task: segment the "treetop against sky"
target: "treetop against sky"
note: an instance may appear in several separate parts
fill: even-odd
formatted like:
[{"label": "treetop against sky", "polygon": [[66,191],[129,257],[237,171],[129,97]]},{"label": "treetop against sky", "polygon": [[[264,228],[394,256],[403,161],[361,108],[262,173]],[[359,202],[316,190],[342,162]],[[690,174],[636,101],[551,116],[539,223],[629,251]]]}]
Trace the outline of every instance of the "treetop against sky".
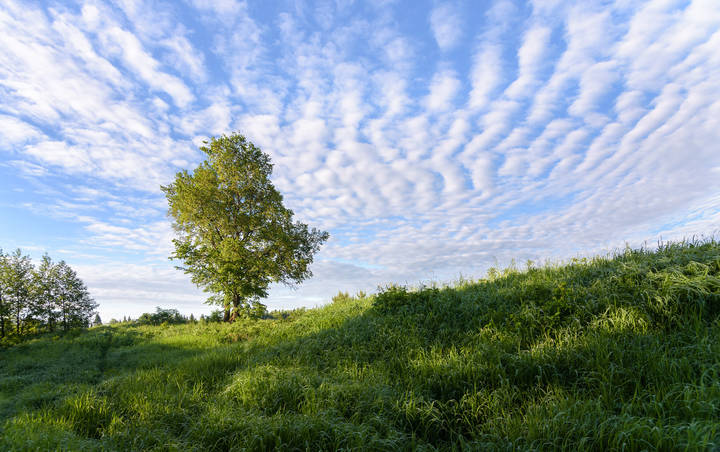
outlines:
[{"label": "treetop against sky", "polygon": [[67,261],[87,284],[104,320],[151,311],[158,305],[199,314],[204,297],[169,260],[173,235],[161,186],[169,183],[178,170],[195,168],[204,157],[198,148],[208,137],[238,131],[272,157],[273,182],[299,220],[330,232],[331,238],[316,257],[312,270],[315,276],[296,290],[274,287],[267,302],[270,309],[319,304],[339,290],[371,289],[388,282],[446,281],[460,275],[480,277],[489,266],[528,259],[563,258],[649,240],[716,232],[720,225],[720,3],[715,0],[595,1],[326,2],[152,1],[5,1],[0,9],[0,247],[25,250],[37,258],[44,252]]}]

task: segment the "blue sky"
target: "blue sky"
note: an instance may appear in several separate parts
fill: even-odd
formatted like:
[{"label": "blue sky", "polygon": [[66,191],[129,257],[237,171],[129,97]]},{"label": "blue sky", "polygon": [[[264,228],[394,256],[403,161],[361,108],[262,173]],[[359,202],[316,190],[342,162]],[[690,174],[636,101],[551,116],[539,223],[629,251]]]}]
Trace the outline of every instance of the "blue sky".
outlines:
[{"label": "blue sky", "polygon": [[195,167],[203,158],[197,148],[206,137],[239,130],[273,157],[273,180],[299,219],[332,233],[313,266],[314,277],[296,289],[275,287],[266,303],[273,309],[322,304],[339,290],[370,290],[389,282],[413,284],[482,276],[489,266],[532,260],[564,259],[657,240],[716,233],[720,228],[720,7],[718,0],[583,1],[545,0],[437,2],[403,1],[244,2],[235,0],[42,2],[5,0],[0,9],[0,245],[5,251],[18,247],[38,258],[44,251],[76,268],[99,304],[103,318],[140,315],[158,305],[195,313],[208,312],[203,296],[169,260],[172,234],[160,185],[168,183],[178,170]]}]

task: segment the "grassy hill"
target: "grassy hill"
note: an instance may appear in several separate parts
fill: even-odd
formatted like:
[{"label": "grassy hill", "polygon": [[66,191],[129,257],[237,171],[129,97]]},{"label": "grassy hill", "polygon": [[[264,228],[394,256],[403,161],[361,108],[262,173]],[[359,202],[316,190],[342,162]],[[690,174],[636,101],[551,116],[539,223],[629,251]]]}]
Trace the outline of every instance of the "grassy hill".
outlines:
[{"label": "grassy hill", "polygon": [[191,451],[259,450],[423,450],[446,449],[535,450],[691,450],[720,448],[720,244],[714,241],[663,245],[658,251],[628,250],[613,257],[577,260],[567,265],[494,272],[486,279],[448,287],[411,290],[396,287],[372,297],[339,296],[325,308],[296,312],[286,319],[153,327],[109,326],[65,336],[46,336],[0,351],[0,450],[168,450]]}]

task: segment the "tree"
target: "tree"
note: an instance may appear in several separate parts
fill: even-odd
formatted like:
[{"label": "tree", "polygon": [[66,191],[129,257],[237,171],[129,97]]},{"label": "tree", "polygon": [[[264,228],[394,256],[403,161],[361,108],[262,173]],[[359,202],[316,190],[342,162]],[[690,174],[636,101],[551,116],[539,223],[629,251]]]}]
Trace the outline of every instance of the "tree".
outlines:
[{"label": "tree", "polygon": [[93,321],[93,326],[101,326],[102,324],[101,318],[98,313],[97,312]]},{"label": "tree", "polygon": [[31,287],[32,297],[32,312],[35,317],[46,323],[49,330],[54,331],[59,315],[57,300],[59,285],[58,276],[57,272],[58,268],[47,254],[44,254],[39,266],[32,274],[32,283]]},{"label": "tree", "polygon": [[156,307],[156,313],[143,313],[138,319],[138,323],[142,325],[160,325],[164,323],[171,324],[177,324],[186,323],[187,319],[182,316],[177,309],[164,309],[160,307]]},{"label": "tree", "polygon": [[204,317],[207,322],[216,322],[218,323],[224,320],[223,314],[223,310],[213,310],[210,315]]},{"label": "tree", "polygon": [[259,299],[266,297],[269,285],[278,282],[291,285],[312,276],[309,266],[322,243],[329,237],[328,233],[293,221],[293,212],[282,205],[282,197],[270,180],[272,166],[269,156],[241,135],[233,134],[212,139],[199,149],[208,156],[191,174],[186,170],[177,173],[173,183],[161,187],[169,202],[169,213],[174,219],[174,228],[178,237],[173,240],[175,250],[171,258],[183,261],[184,266],[178,268],[191,275],[193,283],[213,294],[207,302],[223,305],[225,321],[233,321],[237,316],[265,310]]},{"label": "tree", "polygon": [[6,334],[5,325],[11,311],[10,312],[9,288],[6,282],[9,271],[9,266],[7,257],[0,248],[0,338],[4,338]]},{"label": "tree", "polygon": [[15,322],[16,334],[21,336],[22,332],[23,322],[30,312],[32,307],[31,300],[32,275],[33,269],[31,261],[29,256],[23,256],[20,249],[16,249],[16,251],[8,256],[4,277],[11,315],[14,317]]},{"label": "tree", "polygon": [[57,301],[59,308],[59,320],[61,320],[63,326],[63,330],[67,331],[74,327],[85,327],[89,326],[91,317],[95,314],[95,310],[98,306],[91,297],[83,281],[79,278],[74,270],[68,265],[64,261],[60,261],[57,265],[58,284],[57,291]]},{"label": "tree", "polygon": [[40,264],[36,269],[32,264],[29,256],[24,256],[19,248],[12,255],[4,255],[0,249],[0,339],[13,331],[6,327],[14,325],[15,334],[19,336],[43,329],[53,331],[60,321],[65,331],[73,327],[85,327],[89,325],[90,318],[94,315],[97,305],[90,296],[84,283],[78,278],[76,273],[63,261],[55,264],[47,254],[43,256]]}]

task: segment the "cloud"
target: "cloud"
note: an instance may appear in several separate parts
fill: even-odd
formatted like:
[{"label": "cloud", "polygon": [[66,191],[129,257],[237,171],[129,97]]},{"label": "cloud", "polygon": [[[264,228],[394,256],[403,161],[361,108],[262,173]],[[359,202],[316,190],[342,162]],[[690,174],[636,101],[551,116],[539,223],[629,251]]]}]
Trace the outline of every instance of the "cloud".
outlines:
[{"label": "cloud", "polygon": [[133,71],[154,89],[166,92],[178,106],[185,107],[194,100],[194,96],[185,83],[176,77],[159,70],[160,64],[151,55],[146,52],[141,43],[133,34],[118,27],[113,27],[101,33],[101,40],[107,52],[111,55],[120,54],[127,68]]},{"label": "cloud", "polygon": [[518,51],[518,77],[506,90],[506,95],[512,98],[523,97],[530,93],[539,75],[538,73],[546,57],[551,31],[548,27],[535,25],[525,33],[522,45]]},{"label": "cloud", "polygon": [[430,92],[427,98],[427,109],[432,112],[445,111],[449,109],[460,87],[460,83],[453,73],[446,71],[435,75],[430,85]]},{"label": "cloud", "polygon": [[490,45],[484,44],[476,53],[473,58],[473,69],[471,75],[471,81],[472,87],[469,104],[470,108],[477,109],[485,107],[489,102],[494,91],[498,88],[502,81],[502,71],[501,48],[496,45]]},{"label": "cloud", "polygon": [[221,17],[233,16],[239,13],[247,7],[245,2],[241,2],[236,0],[192,0],[191,2],[197,9],[211,11]]},{"label": "cloud", "polygon": [[34,177],[40,177],[45,176],[49,173],[45,167],[29,162],[21,160],[11,160],[7,162],[8,165],[18,169],[20,173],[25,176]]},{"label": "cloud", "polygon": [[104,262],[100,265],[86,265],[69,263],[76,270],[80,278],[87,284],[94,299],[100,302],[100,311],[103,321],[108,322],[111,318],[120,319],[127,316],[137,319],[142,312],[153,312],[156,306],[177,309],[186,316],[193,312],[196,317],[201,313],[208,314],[214,307],[200,304],[208,296],[191,284],[182,272],[178,271],[170,264],[142,264],[111,262]]},{"label": "cloud", "polygon": [[430,24],[436,43],[443,51],[447,51],[457,44],[462,35],[462,23],[459,15],[452,5],[445,3],[436,7],[432,10],[429,18]]},{"label": "cloud", "polygon": [[4,149],[8,150],[17,145],[36,140],[44,136],[37,128],[15,117],[0,114],[0,146]]},{"label": "cloud", "polygon": [[61,166],[65,170],[73,172],[83,172],[92,171],[93,167],[89,154],[85,149],[71,147],[62,141],[45,141],[26,147],[25,152],[29,155],[35,157],[41,161],[51,165]]},{"label": "cloud", "polygon": [[5,180],[22,180],[15,208],[49,217],[44,239],[78,261],[102,307],[119,316],[125,305],[133,316],[164,303],[199,307],[203,296],[166,262],[173,234],[159,187],[182,168],[192,169],[203,158],[197,147],[208,137],[239,130],[273,157],[273,180],[299,219],[330,231],[333,238],[316,258],[315,277],[297,290],[275,287],[269,304],[274,307],[320,303],[338,290],[369,290],[381,284],[481,275],[488,266],[526,259],[561,258],[641,240],[707,231],[717,226],[720,111],[720,6],[711,0],[624,2],[598,4],[550,1],[493,1],[484,9],[468,4],[440,3],[419,18],[403,13],[401,4],[289,5],[200,0],[182,3],[95,2],[81,6],[48,7],[7,1],[0,13],[0,111],[0,171]]},{"label": "cloud", "polygon": [[172,51],[168,59],[170,65],[179,69],[180,73],[186,73],[197,82],[205,82],[207,78],[206,64],[205,59],[203,54],[198,52],[186,36],[177,34],[168,38],[162,42],[163,46]]}]

